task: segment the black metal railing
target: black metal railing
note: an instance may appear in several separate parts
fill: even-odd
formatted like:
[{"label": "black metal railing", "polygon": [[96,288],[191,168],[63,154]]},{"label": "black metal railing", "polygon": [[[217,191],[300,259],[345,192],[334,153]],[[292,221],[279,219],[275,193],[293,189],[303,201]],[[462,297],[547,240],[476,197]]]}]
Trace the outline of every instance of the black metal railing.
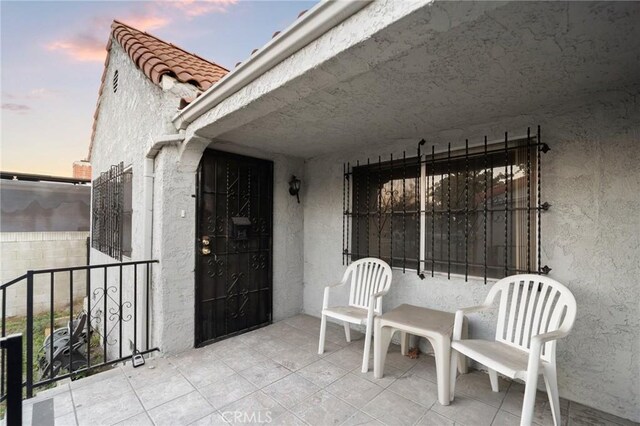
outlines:
[{"label": "black metal railing", "polygon": [[2,355],[3,366],[6,359],[7,374],[1,378],[3,388],[8,390],[7,394],[2,396],[6,399],[6,413],[5,417],[7,426],[22,425],[22,346],[22,334],[15,334],[0,338],[0,352]]},{"label": "black metal railing", "polygon": [[[1,337],[16,333],[23,333],[24,337],[22,347],[24,372],[21,376],[21,385],[27,398],[32,397],[34,388],[46,386],[65,378],[73,379],[87,375],[106,366],[129,359],[136,354],[145,354],[158,350],[151,342],[151,281],[152,267],[156,260],[128,262],[35,270],[28,271],[25,275],[0,285],[1,311]],[[15,370],[9,366],[7,357],[3,350],[0,354],[0,402],[5,402],[15,386],[6,380]]]}]

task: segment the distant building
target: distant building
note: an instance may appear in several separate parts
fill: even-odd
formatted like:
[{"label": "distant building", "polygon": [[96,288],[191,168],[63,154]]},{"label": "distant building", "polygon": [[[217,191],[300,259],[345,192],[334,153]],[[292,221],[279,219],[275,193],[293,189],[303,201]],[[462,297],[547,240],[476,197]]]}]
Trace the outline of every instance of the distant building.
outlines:
[{"label": "distant building", "polygon": [[73,161],[73,178],[86,179],[91,179],[92,175],[92,168],[90,162],[83,160],[78,161]]}]

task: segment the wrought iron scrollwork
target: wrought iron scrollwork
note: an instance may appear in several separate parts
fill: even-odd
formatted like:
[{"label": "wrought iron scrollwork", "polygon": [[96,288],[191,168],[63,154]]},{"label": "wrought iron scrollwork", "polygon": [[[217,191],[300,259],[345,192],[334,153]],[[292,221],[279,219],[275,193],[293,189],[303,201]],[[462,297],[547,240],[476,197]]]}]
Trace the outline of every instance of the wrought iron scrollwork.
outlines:
[{"label": "wrought iron scrollwork", "polygon": [[207,261],[208,268],[207,271],[208,276],[212,278],[218,277],[222,277],[224,273],[225,262],[220,258],[214,259],[216,258],[209,258]]},{"label": "wrought iron scrollwork", "polygon": [[256,233],[264,233],[268,232],[268,224],[266,219],[261,217],[253,217],[255,218],[251,218],[252,226],[252,230]]},{"label": "wrought iron scrollwork", "polygon": [[[133,317],[133,304],[128,301],[124,301],[120,306],[120,302],[109,293],[117,294],[118,290],[116,286],[111,286],[107,287],[99,287],[92,291],[93,298],[91,311],[87,313],[92,325],[92,332],[96,334],[100,337],[100,341],[105,342],[109,345],[114,345],[118,344],[118,338],[111,335],[113,330],[119,327],[119,323],[123,323],[131,321]],[[106,304],[107,308],[107,312],[102,312],[105,305],[104,298],[107,298]],[[105,335],[105,329],[103,321],[107,318],[107,330]]]},{"label": "wrought iron scrollwork", "polygon": [[263,254],[256,254],[258,255],[253,255],[251,258],[251,265],[254,270],[266,269],[266,256]]}]

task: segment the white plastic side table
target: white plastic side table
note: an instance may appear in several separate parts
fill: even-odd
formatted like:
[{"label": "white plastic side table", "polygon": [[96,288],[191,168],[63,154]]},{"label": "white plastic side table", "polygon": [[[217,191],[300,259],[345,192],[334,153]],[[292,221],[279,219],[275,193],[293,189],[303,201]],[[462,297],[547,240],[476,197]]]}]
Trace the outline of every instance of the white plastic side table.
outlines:
[{"label": "white plastic side table", "polygon": [[[420,307],[407,304],[403,304],[375,319],[374,348],[374,378],[383,378],[386,355],[392,336],[397,331],[401,332],[401,354],[407,355],[410,335],[414,335],[427,338],[434,350],[437,376],[438,398],[441,405],[449,405],[450,399],[449,391],[450,385],[449,375],[450,371],[450,359],[451,339],[455,317],[454,313],[447,312]],[[467,373],[466,360],[461,355],[457,366],[461,373]],[[467,332],[467,323],[465,318],[462,334],[466,336]]]}]

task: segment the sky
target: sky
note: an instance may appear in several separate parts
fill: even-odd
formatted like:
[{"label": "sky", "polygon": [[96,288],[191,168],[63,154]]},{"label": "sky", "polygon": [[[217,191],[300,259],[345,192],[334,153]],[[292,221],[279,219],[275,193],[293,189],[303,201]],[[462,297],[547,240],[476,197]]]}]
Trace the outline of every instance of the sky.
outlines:
[{"label": "sky", "polygon": [[117,19],[230,69],[248,57],[253,49],[261,47],[271,39],[273,33],[289,26],[301,11],[311,8],[317,1],[253,1],[231,0],[133,1],[0,1],[0,169],[6,171],[68,176],[72,175],[72,163],[87,157],[94,114],[112,20]]}]

